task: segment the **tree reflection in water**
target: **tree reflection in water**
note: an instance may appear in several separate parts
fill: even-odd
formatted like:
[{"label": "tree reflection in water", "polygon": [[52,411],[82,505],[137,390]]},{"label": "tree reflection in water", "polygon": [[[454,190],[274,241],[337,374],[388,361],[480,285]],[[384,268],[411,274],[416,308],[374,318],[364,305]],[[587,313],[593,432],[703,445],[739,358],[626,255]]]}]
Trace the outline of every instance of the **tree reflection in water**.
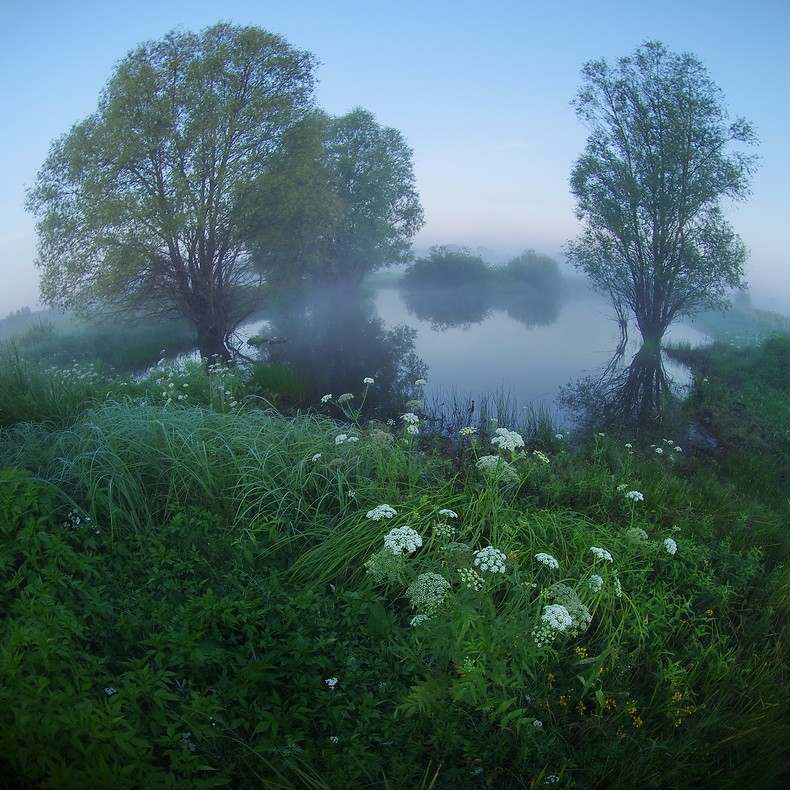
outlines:
[{"label": "tree reflection in water", "polygon": [[491,282],[463,285],[449,285],[441,287],[424,286],[419,288],[401,287],[400,296],[410,313],[418,319],[430,323],[433,330],[442,331],[452,328],[467,328],[473,324],[483,322],[494,310],[501,310],[528,329],[552,324],[559,318],[565,294],[564,288],[561,282],[552,287],[539,288],[498,277]]},{"label": "tree reflection in water", "polygon": [[666,416],[670,408],[677,400],[672,390],[672,383],[665,370],[660,348],[653,344],[643,344],[627,365],[623,366],[624,350],[620,347],[601,376],[584,378],[564,388],[559,399],[562,406],[573,414],[578,424],[586,428],[632,428],[636,430],[647,428],[657,420]]},{"label": "tree reflection in water", "polygon": [[276,342],[260,347],[262,361],[287,366],[306,384],[309,403],[318,404],[322,395],[350,393],[356,397],[351,406],[359,407],[364,377],[374,378],[375,384],[369,388],[363,411],[365,419],[385,419],[403,411],[404,404],[415,394],[414,382],[427,376],[427,366],[415,353],[416,330],[403,325],[388,329],[376,313],[372,294],[355,286],[317,286],[307,291],[283,295],[269,311],[269,328],[263,333]]}]

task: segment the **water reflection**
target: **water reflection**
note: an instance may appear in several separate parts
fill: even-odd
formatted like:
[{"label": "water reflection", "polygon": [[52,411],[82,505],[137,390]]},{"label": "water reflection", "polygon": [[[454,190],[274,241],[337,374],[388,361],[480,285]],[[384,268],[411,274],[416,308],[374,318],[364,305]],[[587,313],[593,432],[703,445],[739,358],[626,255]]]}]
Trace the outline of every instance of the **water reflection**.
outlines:
[{"label": "water reflection", "polygon": [[410,313],[419,320],[430,323],[431,328],[437,331],[444,331],[451,328],[468,328],[485,320],[495,311],[502,311],[528,329],[554,323],[559,317],[564,300],[564,289],[560,287],[537,288],[511,281],[492,284],[460,285],[441,287],[400,288],[400,297]]},{"label": "water reflection", "polygon": [[363,378],[370,377],[376,380],[365,403],[364,417],[384,419],[399,411],[414,394],[414,381],[427,376],[427,366],[415,353],[415,330],[402,324],[388,328],[376,312],[372,292],[351,286],[315,287],[309,291],[284,295],[267,311],[268,321],[259,331],[267,340],[257,347],[260,358],[268,363],[286,365],[303,380],[308,389],[308,400],[316,405],[324,394],[332,393],[336,397],[343,393],[353,393],[358,400],[363,388]]},{"label": "water reflection", "polygon": [[625,365],[622,348],[617,351],[609,364],[599,376],[583,378],[563,389],[559,399],[562,405],[573,414],[577,423],[587,428],[611,428],[640,430],[649,428],[657,419],[666,417],[672,406],[678,403],[682,388],[667,374],[660,348],[644,344]]}]

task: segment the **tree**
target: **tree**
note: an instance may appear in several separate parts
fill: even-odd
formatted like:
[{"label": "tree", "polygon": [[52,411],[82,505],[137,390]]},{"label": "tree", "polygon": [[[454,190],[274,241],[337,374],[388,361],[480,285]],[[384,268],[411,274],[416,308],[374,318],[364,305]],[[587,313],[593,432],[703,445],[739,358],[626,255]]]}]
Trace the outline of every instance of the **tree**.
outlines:
[{"label": "tree", "polygon": [[261,224],[255,257],[269,281],[298,282],[304,280],[360,283],[364,276],[384,266],[411,260],[411,239],[423,224],[423,213],[415,186],[411,149],[397,130],[379,125],[371,113],[358,108],[343,116],[335,117],[316,111],[289,134],[276,166],[270,172],[268,187],[273,198],[268,200],[269,214]]},{"label": "tree", "polygon": [[603,60],[588,62],[582,70],[584,82],[573,104],[579,118],[591,128],[585,150],[572,170],[571,187],[577,202],[577,215],[585,224],[581,237],[567,246],[569,260],[588,275],[594,287],[610,296],[623,326],[632,313],[646,346],[656,349],[673,319],[706,308],[725,305],[727,290],[741,285],[746,252],[743,244],[723,216],[722,199],[742,200],[746,195],[757,157],[728,149],[731,143],[754,144],[757,138],[751,125],[741,118],[729,123],[722,96],[699,61],[689,54],[674,55],[660,42],[646,42],[629,57],[620,58],[613,67]]},{"label": "tree", "polygon": [[228,336],[256,306],[259,278],[247,254],[256,223],[251,218],[260,207],[260,183],[284,133],[312,108],[314,56],[291,48],[284,39],[258,28],[218,24],[199,34],[172,32],[159,41],[143,44],[122,59],[101,95],[97,111],[55,142],[28,196],[28,209],[37,214],[42,298],[51,305],[88,311],[119,310],[153,316],[180,314],[193,322],[202,356],[228,356]]},{"label": "tree", "polygon": [[405,262],[411,259],[411,239],[424,223],[423,212],[416,189],[411,150],[398,130],[379,125],[371,113],[358,108],[332,121],[327,142],[327,153],[333,175],[333,192],[340,199],[342,207],[339,221],[322,245],[321,277],[359,282],[367,274],[383,266]]}]

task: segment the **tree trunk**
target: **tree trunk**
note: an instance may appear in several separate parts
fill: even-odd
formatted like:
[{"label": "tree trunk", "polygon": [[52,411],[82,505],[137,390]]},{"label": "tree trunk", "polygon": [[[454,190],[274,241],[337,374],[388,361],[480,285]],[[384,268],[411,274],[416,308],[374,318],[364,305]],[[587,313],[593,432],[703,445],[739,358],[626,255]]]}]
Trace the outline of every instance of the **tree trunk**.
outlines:
[{"label": "tree trunk", "polygon": [[199,324],[197,328],[197,345],[201,358],[209,360],[210,363],[216,361],[215,358],[218,357],[224,362],[230,361],[231,355],[225,343],[224,333],[220,328],[215,325],[201,325]]}]

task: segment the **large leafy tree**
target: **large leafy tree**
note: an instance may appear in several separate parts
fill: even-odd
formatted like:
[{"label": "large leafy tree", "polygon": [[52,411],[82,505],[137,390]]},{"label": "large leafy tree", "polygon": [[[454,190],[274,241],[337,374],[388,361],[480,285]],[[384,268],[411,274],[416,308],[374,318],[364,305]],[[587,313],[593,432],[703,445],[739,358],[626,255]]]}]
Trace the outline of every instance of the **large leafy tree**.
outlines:
[{"label": "large leafy tree", "polygon": [[359,108],[331,121],[327,143],[327,155],[332,175],[333,192],[340,201],[341,211],[331,233],[324,237],[322,245],[320,277],[360,281],[367,274],[383,266],[405,262],[411,259],[411,239],[424,223],[423,212],[416,189],[411,150],[398,130],[378,124],[371,113]]},{"label": "large leafy tree", "polygon": [[727,290],[742,285],[746,249],[722,213],[723,199],[741,200],[746,197],[756,158],[732,147],[732,143],[753,144],[757,140],[752,126],[740,117],[730,123],[721,93],[699,61],[689,54],[673,54],[661,42],[648,42],[612,65],[601,59],[584,65],[583,83],[572,105],[590,131],[585,150],[574,165],[570,184],[577,203],[577,215],[584,223],[582,235],[567,247],[569,259],[588,276],[594,286],[610,296],[624,326],[629,316],[633,316],[646,346],[657,350],[668,326],[677,317],[726,303]]},{"label": "large leafy tree", "polygon": [[370,112],[358,108],[338,118],[318,112],[303,121],[288,137],[277,166],[270,170],[268,215],[259,228],[256,257],[268,280],[359,283],[364,276],[382,267],[411,260],[411,239],[423,224],[423,213],[415,183],[411,151],[399,131],[379,124]]},{"label": "large leafy tree", "polygon": [[120,62],[100,97],[97,111],[55,142],[28,196],[28,206],[38,217],[42,299],[53,305],[84,310],[110,309],[150,315],[181,314],[194,323],[202,356],[228,355],[227,341],[234,328],[255,308],[257,275],[248,255],[254,214],[261,206],[260,186],[270,158],[278,151],[283,135],[312,108],[315,60],[311,54],[292,49],[284,39],[258,28],[218,24],[199,34],[172,32],[159,41],[142,44]]}]

